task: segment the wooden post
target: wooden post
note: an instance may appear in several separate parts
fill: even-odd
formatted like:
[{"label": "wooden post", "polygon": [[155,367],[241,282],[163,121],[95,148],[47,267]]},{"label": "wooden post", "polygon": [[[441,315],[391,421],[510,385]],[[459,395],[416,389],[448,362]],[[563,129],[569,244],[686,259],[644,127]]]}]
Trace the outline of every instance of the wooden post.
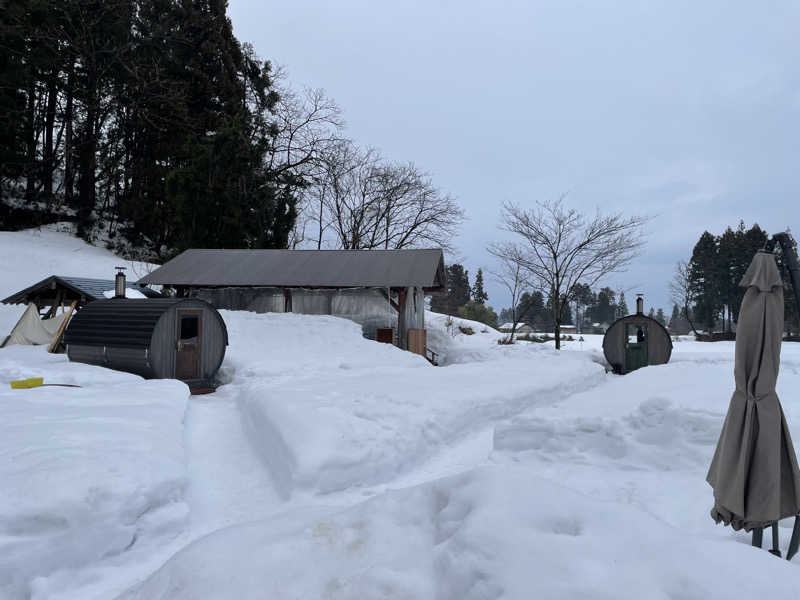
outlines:
[{"label": "wooden post", "polygon": [[56,294],[53,302],[51,307],[46,316],[46,318],[51,318],[55,316],[58,307],[62,300],[63,294],[63,290],[59,290]]},{"label": "wooden post", "polygon": [[53,341],[49,347],[47,352],[53,353],[57,347],[60,341],[67,324],[70,319],[73,312],[76,306],[77,301],[73,301],[65,319],[63,321],[59,328]]}]

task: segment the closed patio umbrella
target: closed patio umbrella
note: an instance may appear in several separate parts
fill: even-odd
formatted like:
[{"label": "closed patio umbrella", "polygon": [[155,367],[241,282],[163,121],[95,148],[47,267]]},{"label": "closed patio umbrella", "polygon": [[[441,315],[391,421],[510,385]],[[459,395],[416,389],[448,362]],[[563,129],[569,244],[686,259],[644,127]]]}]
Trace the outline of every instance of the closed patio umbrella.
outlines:
[{"label": "closed patio umbrella", "polygon": [[[773,524],[773,533],[777,539],[777,520],[800,514],[800,471],[783,411],[775,390],[779,370],[781,341],[784,318],[783,285],[774,257],[771,253],[758,252],[739,285],[747,288],[741,307],[736,335],[734,376],[736,386],[706,480],[713,487],[715,504],[711,512],[712,519],[736,529],[754,530],[754,545],[760,545],[761,528]],[[773,550],[778,554],[776,538]]]}]

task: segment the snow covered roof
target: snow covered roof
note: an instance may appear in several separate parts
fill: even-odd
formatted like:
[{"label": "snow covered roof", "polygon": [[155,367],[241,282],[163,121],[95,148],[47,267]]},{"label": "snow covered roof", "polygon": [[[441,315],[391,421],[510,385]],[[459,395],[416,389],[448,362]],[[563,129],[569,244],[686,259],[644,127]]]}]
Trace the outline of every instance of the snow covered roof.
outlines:
[{"label": "snow covered roof", "polygon": [[[503,331],[506,330],[510,331],[513,327],[513,323],[511,321],[500,326],[499,330]],[[517,324],[516,329],[519,330],[525,328],[531,329],[530,325],[521,322]]]},{"label": "snow covered roof", "polygon": [[[53,295],[56,289],[60,289],[66,292],[66,299],[79,299],[84,298],[88,301],[96,300],[105,298],[104,291],[114,290],[115,284],[113,279],[99,279],[52,275],[2,300],[3,304],[27,304],[35,296],[49,297]],[[160,293],[142,286],[134,284],[137,291],[150,298],[162,297]]]},{"label": "snow covered roof", "polygon": [[420,287],[430,292],[444,291],[446,284],[442,249],[360,250],[247,250],[225,249],[191,249],[184,252],[141,279],[137,283],[200,287],[305,287],[328,288],[367,287]]}]

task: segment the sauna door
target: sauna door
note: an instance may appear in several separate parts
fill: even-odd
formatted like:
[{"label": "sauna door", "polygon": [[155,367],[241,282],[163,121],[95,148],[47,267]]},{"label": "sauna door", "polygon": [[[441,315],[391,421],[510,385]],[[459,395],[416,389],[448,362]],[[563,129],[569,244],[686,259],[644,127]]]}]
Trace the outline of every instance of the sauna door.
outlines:
[{"label": "sauna door", "polygon": [[193,380],[201,378],[201,350],[202,338],[201,334],[202,328],[202,311],[196,310],[179,310],[177,314],[178,318],[178,334],[175,377],[181,380]]}]

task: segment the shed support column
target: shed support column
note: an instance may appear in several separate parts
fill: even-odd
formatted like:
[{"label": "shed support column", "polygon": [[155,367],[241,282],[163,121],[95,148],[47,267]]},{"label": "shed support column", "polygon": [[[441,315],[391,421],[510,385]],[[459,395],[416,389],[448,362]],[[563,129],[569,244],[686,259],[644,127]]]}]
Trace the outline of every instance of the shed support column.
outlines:
[{"label": "shed support column", "polygon": [[407,288],[398,288],[398,347],[405,350],[408,350],[408,329],[406,319],[407,295]]},{"label": "shed support column", "polygon": [[283,288],[283,293],[285,302],[284,305],[284,312],[292,312],[292,299],[291,290],[287,288]]}]

